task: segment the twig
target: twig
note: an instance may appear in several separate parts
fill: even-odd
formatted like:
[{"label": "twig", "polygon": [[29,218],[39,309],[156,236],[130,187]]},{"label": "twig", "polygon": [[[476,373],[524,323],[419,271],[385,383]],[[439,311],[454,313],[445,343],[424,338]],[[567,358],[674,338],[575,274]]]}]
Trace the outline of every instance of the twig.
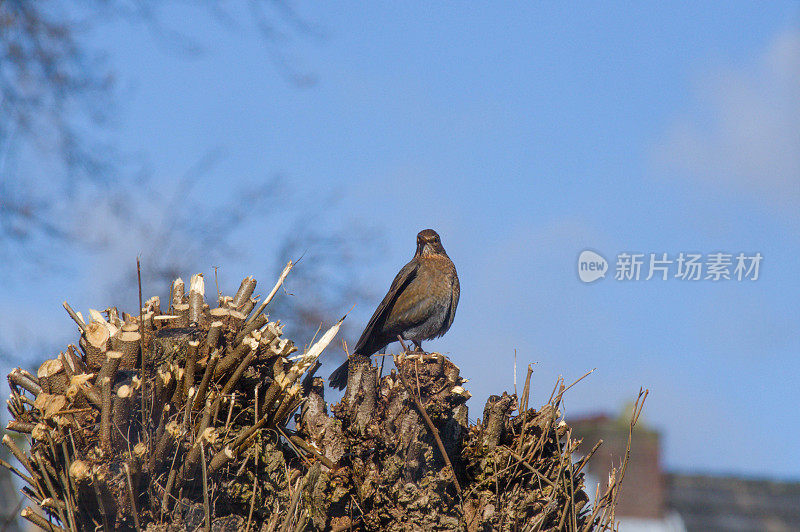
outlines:
[{"label": "twig", "polygon": [[142,429],[148,436],[146,439],[148,443],[148,450],[152,452],[151,441],[149,434],[149,428],[146,417],[147,411],[146,394],[146,381],[145,377],[146,357],[143,316],[141,272],[140,260],[137,255],[137,274],[138,286],[139,308],[139,323],[141,363],[139,373],[141,389],[141,417]]},{"label": "twig", "polygon": [[594,372],[598,368],[594,368],[587,372],[568,386],[561,389],[556,397],[556,404],[558,404],[566,391],[567,391],[588,376]]},{"label": "twig", "polygon": [[224,432],[227,433],[229,429],[230,424],[234,407],[236,400],[236,391],[230,395],[229,402],[229,408],[225,425]]},{"label": "twig", "polygon": [[[554,422],[557,410],[553,404],[549,404],[551,411],[544,429],[541,435],[532,450],[532,451],[527,454],[531,457],[544,450],[545,443],[547,439],[549,433],[552,428],[553,420]],[[560,382],[560,376],[558,380]]]},{"label": "twig", "polygon": [[615,491],[619,492],[630,458],[632,439],[632,435],[633,429],[637,422],[642,411],[646,398],[649,394],[649,390],[640,388],[639,394],[634,405],[629,426],[628,440],[627,440],[625,456],[620,470],[620,474],[615,486]]},{"label": "twig", "polygon": [[[570,475],[569,479],[570,497],[570,502],[571,518],[572,528],[573,532],[577,532],[577,514],[575,505],[574,494],[574,466],[571,459],[569,463]],[[570,435],[571,438],[571,432]]]},{"label": "twig", "polygon": [[312,462],[305,456],[300,451],[295,444],[286,433],[282,430],[280,426],[274,426],[275,430],[285,439],[290,446],[298,457],[305,463],[308,468],[312,467]]},{"label": "twig", "polygon": [[[3,442],[14,456],[28,472],[31,476],[35,477],[36,475],[34,468],[27,456],[22,451],[17,445],[15,441],[7,434],[5,434],[2,439]],[[38,485],[34,482],[29,482],[33,487]]]},{"label": "twig", "polygon": [[8,376],[8,381],[30,392],[35,398],[42,390],[42,389],[36,378],[20,368],[14,368]]},{"label": "twig", "polygon": [[235,348],[228,349],[225,357],[220,360],[215,371],[214,377],[219,378],[221,377],[231,370],[235,368],[253,347],[253,344],[258,344],[254,338],[249,338],[240,344]]},{"label": "twig", "polygon": [[253,320],[243,325],[237,334],[233,342],[233,346],[243,341],[253,330],[258,329],[262,327],[267,324],[268,320],[266,316],[261,314]]},{"label": "twig", "polygon": [[[249,300],[252,295],[257,284],[256,280],[251,275],[243,279],[238,290],[231,301],[230,306],[237,310],[241,309]],[[216,278],[216,267],[215,269],[215,280]]]},{"label": "twig", "polygon": [[64,300],[63,305],[65,309],[78,326],[81,332],[85,334],[86,330],[86,325],[84,321],[77,314],[68,303],[68,302]]},{"label": "twig", "polygon": [[[563,480],[564,484],[563,488],[566,495],[570,497],[570,501],[563,509],[557,530],[565,530],[564,525],[567,515],[571,517],[569,523],[572,527],[573,532],[577,532],[577,525],[574,513],[575,508],[574,503],[574,481],[571,457],[571,447],[570,443],[571,437],[571,431],[569,431],[566,438],[567,442],[564,449],[564,455],[561,455],[560,466],[557,478],[557,482],[561,482],[561,475],[568,467],[569,477],[565,475]],[[569,481],[569,488],[566,486]]]},{"label": "twig", "polygon": [[[71,468],[71,462],[69,455],[66,438],[62,438],[61,443],[61,448],[66,468],[60,472],[62,479],[62,484],[66,487],[68,502],[68,515],[71,520],[71,524],[73,528],[73,532],[77,532],[78,528],[75,517],[75,513],[77,508],[77,504],[75,499],[77,496],[77,489],[73,482],[72,478],[68,473]],[[70,439],[72,430],[70,427],[69,431]],[[52,438],[48,436],[49,440],[52,445]]]},{"label": "twig", "polygon": [[250,314],[245,323],[247,324],[255,319],[260,314],[261,314],[266,307],[271,301],[288,275],[294,265],[292,261],[289,261],[280,275],[278,280],[272,290],[261,304]]},{"label": "twig", "polygon": [[552,403],[557,390],[561,384],[562,387],[563,385],[563,376],[559,375],[554,385],[554,387],[548,400],[548,403]]},{"label": "twig", "polygon": [[192,388],[190,388],[186,399],[184,411],[183,426],[185,431],[187,429],[191,420],[191,411],[194,398],[193,394],[197,392]]},{"label": "twig", "polygon": [[286,515],[286,520],[281,528],[281,532],[288,532],[289,530],[292,518],[297,508],[302,490],[304,486],[305,482],[305,476],[298,479],[296,486],[294,494],[293,494],[288,513]]},{"label": "twig", "polygon": [[44,530],[50,532],[66,532],[66,530],[49,522],[41,516],[35,513],[30,507],[27,507],[22,510],[20,515],[25,519]]},{"label": "twig", "polygon": [[[51,497],[56,500],[61,500],[58,498],[58,494],[52,482],[45,466],[45,460],[42,454],[37,451],[33,456],[39,467],[39,470]],[[59,519],[62,523],[66,523],[67,521],[59,506],[56,507]]]},{"label": "twig", "polygon": [[7,423],[6,429],[11,430],[16,432],[29,434],[32,432],[36,425],[32,423],[21,421],[12,420]]},{"label": "twig", "polygon": [[252,521],[256,496],[258,485],[258,460],[254,460],[253,483],[252,492],[248,517],[245,529],[245,532],[249,532]]},{"label": "twig", "polygon": [[468,499],[472,493],[476,492],[482,486],[487,483],[496,481],[495,479],[510,469],[516,467],[516,463],[505,467],[499,470],[497,470],[489,477],[472,484],[470,488],[466,493],[463,498]]},{"label": "twig", "polygon": [[[614,476],[613,481],[609,480],[609,485],[604,494],[596,500],[595,506],[591,514],[588,518],[582,530],[586,532],[590,530],[597,525],[601,525],[603,529],[607,528],[605,524],[605,515],[610,505],[612,508],[612,520],[613,518],[613,508],[617,502],[622,481],[624,477],[630,457],[630,452],[632,441],[632,435],[633,429],[638,420],[643,408],[645,400],[649,393],[649,390],[640,388],[639,394],[633,408],[629,425],[629,430],[625,456],[619,471],[619,477]],[[598,518],[598,514],[602,508],[604,514]]]},{"label": "twig", "polygon": [[[63,468],[55,472],[55,480],[60,482],[60,486],[64,501],[56,500],[60,508],[62,504],[67,513],[67,521],[62,520],[62,524],[67,524],[72,532],[77,532],[77,526],[75,522],[73,510],[76,508],[71,498],[71,493],[69,481]],[[50,432],[45,432],[45,434],[52,458],[52,463],[57,464],[59,460],[58,454],[56,450],[54,442]],[[67,457],[67,462],[69,461]]]},{"label": "twig", "polygon": [[203,314],[204,296],[205,290],[203,276],[202,272],[191,276],[190,285],[188,315],[189,323],[194,326],[198,324]]},{"label": "twig", "polygon": [[418,360],[415,359],[414,362],[415,375],[417,388],[417,396],[421,397],[421,388],[419,380],[418,367]]},{"label": "twig", "polygon": [[105,360],[96,377],[96,383],[102,383],[107,378],[113,382],[120,365],[123,353],[119,351],[107,351],[105,355]]},{"label": "twig", "polygon": [[523,420],[517,442],[516,447],[518,451],[522,451],[522,446],[524,442],[524,436],[526,431],[529,409],[530,383],[533,371],[531,364],[528,365],[526,378],[522,394],[522,400],[520,408],[520,413],[523,418]]},{"label": "twig", "polygon": [[244,372],[249,366],[255,358],[257,354],[257,345],[255,345],[240,363],[223,388],[220,395],[226,395],[231,392]]},{"label": "twig", "polygon": [[137,532],[141,532],[141,529],[138,517],[138,509],[129,466],[126,462],[124,466],[131,503],[132,515]]},{"label": "twig", "polygon": [[600,439],[580,462],[579,462],[577,467],[574,472],[575,475],[579,474],[583,468],[589,460],[602,444],[604,440]]},{"label": "twig", "polygon": [[110,452],[111,450],[112,438],[111,415],[111,380],[106,376],[101,383],[102,404],[101,413],[101,446],[105,451]]},{"label": "twig", "polygon": [[536,475],[539,479],[543,481],[548,485],[555,488],[555,484],[547,478],[535,468],[526,460],[520,455],[515,452],[506,446],[502,446],[503,449],[507,451],[530,471]]},{"label": "twig", "polygon": [[168,479],[164,489],[164,495],[162,500],[161,509],[162,519],[164,514],[168,510],[169,506],[169,502],[170,494],[174,485],[177,472],[177,470],[175,467],[175,461],[177,457],[178,449],[179,446],[176,446],[176,448],[168,476]]},{"label": "twig", "polygon": [[194,385],[195,377],[195,370],[199,347],[199,340],[192,340],[189,341],[186,355],[184,373],[184,396],[188,397],[189,391]]},{"label": "twig", "polygon": [[202,404],[205,399],[209,385],[219,359],[219,353],[216,349],[210,356],[206,365],[206,368],[197,392],[193,401],[193,408],[198,409]]},{"label": "twig", "polygon": [[0,459],[0,466],[4,467],[10,470],[18,476],[25,482],[31,486],[35,486],[36,484],[33,478],[26,475],[17,469],[16,467],[2,459]]},{"label": "twig", "polygon": [[211,531],[211,512],[209,498],[206,458],[202,438],[200,442],[201,460],[201,464],[203,484],[204,514],[205,512],[205,528],[206,532]]},{"label": "twig", "polygon": [[289,438],[290,442],[313,455],[320,460],[321,463],[327,467],[332,470],[336,468],[336,465],[329,459],[323,455],[320,451],[309,444],[304,440],[298,436],[293,433]]},{"label": "twig", "polygon": [[513,375],[514,395],[517,396],[517,351],[518,350],[514,349],[514,354]]},{"label": "twig", "polygon": [[214,273],[215,279],[215,286],[218,297],[218,301],[219,301],[221,297],[221,293],[219,289],[218,278],[218,266],[213,266]]},{"label": "twig", "polygon": [[529,407],[530,387],[531,379],[533,371],[532,365],[530,363],[528,366],[527,373],[522,395],[522,412],[527,412]]}]

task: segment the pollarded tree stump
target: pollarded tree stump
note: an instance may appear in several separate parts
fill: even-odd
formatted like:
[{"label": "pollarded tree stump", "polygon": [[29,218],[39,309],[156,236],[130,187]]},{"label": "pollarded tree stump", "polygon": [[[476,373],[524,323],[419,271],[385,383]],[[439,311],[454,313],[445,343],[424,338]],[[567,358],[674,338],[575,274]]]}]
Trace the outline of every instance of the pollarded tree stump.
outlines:
[{"label": "pollarded tree stump", "polygon": [[[589,514],[580,466],[576,468],[571,456],[577,443],[569,438],[569,429],[558,410],[560,394],[538,412],[532,409],[514,417],[519,406],[515,395],[490,396],[478,425],[469,426],[466,401],[470,396],[455,364],[439,353],[409,353],[395,357],[396,368],[382,378],[375,388],[364,387],[373,382],[378,370],[366,360],[351,361],[348,389],[342,401],[332,407],[332,416],[327,415],[322,381],[317,378],[299,418],[298,434],[339,465],[332,469],[321,466],[313,475],[313,486],[306,486],[306,509],[314,529],[403,530],[515,530],[536,527],[542,530],[580,530],[588,524],[600,522],[595,515]],[[433,432],[413,396],[428,416],[455,471],[449,468]]]},{"label": "pollarded tree stump", "polygon": [[[395,368],[376,384],[377,368],[368,363],[356,365],[351,369],[347,392],[342,402],[332,408],[334,417],[321,417],[323,404],[320,387],[316,387],[301,418],[300,433],[333,457],[339,457],[339,469],[321,474],[333,477],[313,501],[323,506],[313,509],[319,517],[315,524],[321,528],[325,524],[319,521],[324,514],[330,519],[329,525],[334,528],[351,524],[374,530],[402,526],[410,529],[451,530],[457,528],[460,518],[458,495],[452,471],[448,468],[433,435],[411,398],[410,392],[423,398],[423,405],[438,431],[451,460],[457,459],[459,449],[468,429],[466,401],[470,395],[463,388],[458,368],[443,356],[435,353],[402,355],[397,360],[399,369],[413,390],[407,390]],[[343,501],[342,487],[355,497]],[[326,505],[326,500],[339,502]]]},{"label": "pollarded tree stump", "polygon": [[203,278],[194,275],[188,296],[181,280],[173,284],[168,314],[162,314],[159,298],[148,299],[138,318],[109,308],[107,318],[93,310],[90,324],[65,305],[80,331],[79,348],[71,346],[34,375],[18,367],[7,376],[12,392],[7,404],[13,418],[6,427],[28,441],[25,451],[7,434],[2,439],[21,466],[4,463],[26,483],[25,494],[44,509],[46,518],[25,507],[23,517],[50,531],[107,529],[163,531],[184,530],[305,530],[589,530],[611,526],[624,466],[589,513],[582,471],[589,457],[575,463],[572,453],[578,447],[559,411],[564,385],[540,410],[528,409],[530,370],[520,405],[515,395],[491,396],[477,425],[468,423],[467,392],[458,367],[441,354],[417,352],[393,356],[394,368],[382,378],[369,358],[353,358],[344,399],[329,409],[324,397],[324,380],[314,377],[320,355],[337,333],[341,320],[302,354],[291,356],[295,345],[283,337],[281,324],[269,321],[262,313],[289,271],[290,263],[263,302],[252,296],[256,281],[247,277],[234,297],[221,297],[213,310],[203,303]]}]

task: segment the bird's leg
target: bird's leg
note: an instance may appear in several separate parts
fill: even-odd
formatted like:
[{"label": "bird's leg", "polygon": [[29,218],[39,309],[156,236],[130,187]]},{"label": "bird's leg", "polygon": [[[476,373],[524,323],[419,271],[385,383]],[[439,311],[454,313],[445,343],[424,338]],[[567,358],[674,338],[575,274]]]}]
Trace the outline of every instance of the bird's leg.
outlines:
[{"label": "bird's leg", "polygon": [[424,352],[421,346],[421,341],[412,340],[412,341],[415,346],[415,352]]}]

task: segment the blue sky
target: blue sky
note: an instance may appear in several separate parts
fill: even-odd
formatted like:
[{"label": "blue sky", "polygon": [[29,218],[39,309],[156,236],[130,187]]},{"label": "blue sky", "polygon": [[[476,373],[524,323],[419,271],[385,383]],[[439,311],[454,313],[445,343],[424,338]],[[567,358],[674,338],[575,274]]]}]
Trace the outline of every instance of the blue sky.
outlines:
[{"label": "blue sky", "polygon": [[[335,215],[379,229],[386,252],[370,273],[378,301],[398,269],[412,256],[417,230],[435,227],[459,272],[463,294],[452,330],[427,346],[449,354],[470,378],[472,416],[478,415],[488,394],[512,388],[514,349],[518,358],[520,386],[526,362],[535,362],[533,403],[546,401],[559,374],[569,381],[596,367],[595,373],[568,393],[566,417],[601,411],[616,412],[644,386],[650,389],[644,421],[664,431],[664,464],[672,469],[800,478],[796,452],[799,439],[800,312],[797,305],[800,238],[800,9],[796,3],[699,3],[664,6],[587,4],[570,9],[532,4],[501,9],[489,4],[299,3],[298,11],[317,33],[287,40],[281,48],[287,59],[318,82],[301,89],[282,79],[257,31],[241,17],[239,26],[227,29],[204,12],[179,6],[160,12],[160,19],[202,45],[202,53],[188,57],[141,25],[116,22],[101,26],[93,37],[117,72],[120,89],[115,134],[121,149],[147,161],[157,184],[167,189],[205,153],[220,147],[224,154],[199,192],[212,205],[220,187],[241,187],[281,172],[289,180],[297,203],[336,194]],[[618,252],[760,252],[764,257],[758,282],[602,281],[586,286],[576,278],[576,256],[589,247],[612,261]],[[96,306],[87,287],[103,268],[91,265],[63,285],[67,294],[39,294],[32,305],[58,308],[65,297]],[[251,273],[267,284],[264,264],[275,260],[262,250],[220,266],[232,280]],[[127,260],[148,244],[128,241],[111,260]],[[351,319],[364,323],[373,308],[358,308]]]}]

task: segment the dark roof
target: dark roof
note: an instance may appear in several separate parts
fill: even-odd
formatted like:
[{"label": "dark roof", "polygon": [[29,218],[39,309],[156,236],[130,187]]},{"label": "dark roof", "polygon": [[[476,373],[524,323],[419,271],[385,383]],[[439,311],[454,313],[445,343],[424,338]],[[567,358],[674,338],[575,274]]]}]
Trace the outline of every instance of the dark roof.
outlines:
[{"label": "dark roof", "polygon": [[680,514],[688,531],[800,531],[800,482],[790,482],[698,475],[665,474],[667,506]]}]

